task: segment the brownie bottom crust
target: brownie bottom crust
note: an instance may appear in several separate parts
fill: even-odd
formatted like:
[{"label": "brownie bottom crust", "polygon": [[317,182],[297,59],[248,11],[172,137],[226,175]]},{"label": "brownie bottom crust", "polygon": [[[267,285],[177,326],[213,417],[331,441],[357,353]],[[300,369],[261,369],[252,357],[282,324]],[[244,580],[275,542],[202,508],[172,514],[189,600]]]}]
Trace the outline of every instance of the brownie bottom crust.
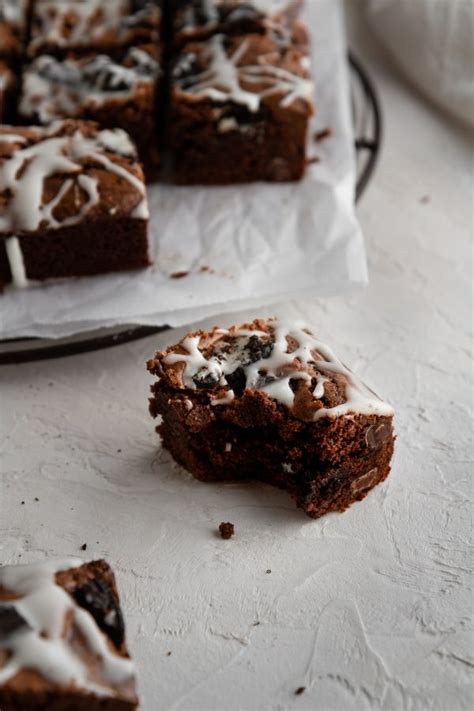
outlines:
[{"label": "brownie bottom crust", "polygon": [[[163,419],[157,430],[165,447],[179,463],[201,481],[259,480],[287,491],[308,516],[316,518],[330,512],[342,512],[355,502],[363,499],[372,488],[388,476],[394,447],[394,440],[390,419],[376,416],[365,417],[358,428],[355,442],[339,442],[332,450],[325,422],[294,424],[284,417],[277,421],[260,422],[254,428],[249,421],[240,426],[219,417],[218,410],[183,398],[176,400],[176,394],[157,384],[150,407],[152,416],[162,415]],[[380,432],[377,437],[363,435],[369,432]]]},{"label": "brownie bottom crust", "polygon": [[[83,223],[58,229],[29,234],[19,237],[19,243],[28,280],[37,281],[60,278],[90,276],[99,274],[144,268],[149,266],[147,231],[147,221],[125,218],[120,220]],[[7,255],[5,237],[0,242],[0,288],[13,280]]]},{"label": "brownie bottom crust", "polygon": [[78,693],[68,693],[61,697],[61,692],[49,693],[24,693],[14,694],[7,691],[0,691],[0,711],[132,711],[137,707],[128,701],[115,698],[101,698]]}]

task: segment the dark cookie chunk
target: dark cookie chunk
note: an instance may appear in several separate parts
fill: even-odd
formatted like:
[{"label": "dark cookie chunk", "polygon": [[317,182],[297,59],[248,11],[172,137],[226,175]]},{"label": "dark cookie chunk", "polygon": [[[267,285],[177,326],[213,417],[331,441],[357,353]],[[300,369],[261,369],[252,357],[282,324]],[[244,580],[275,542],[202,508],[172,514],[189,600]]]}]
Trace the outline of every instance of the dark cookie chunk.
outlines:
[{"label": "dark cookie chunk", "polygon": [[103,581],[96,579],[76,588],[72,594],[77,603],[91,614],[102,631],[109,637],[118,649],[123,643],[125,636],[124,620],[117,600],[109,586]]},{"label": "dark cookie chunk", "polygon": [[0,606],[0,640],[9,638],[8,637],[19,629],[24,628],[28,628],[29,626],[28,622],[21,616],[13,606],[6,605],[8,606]]}]

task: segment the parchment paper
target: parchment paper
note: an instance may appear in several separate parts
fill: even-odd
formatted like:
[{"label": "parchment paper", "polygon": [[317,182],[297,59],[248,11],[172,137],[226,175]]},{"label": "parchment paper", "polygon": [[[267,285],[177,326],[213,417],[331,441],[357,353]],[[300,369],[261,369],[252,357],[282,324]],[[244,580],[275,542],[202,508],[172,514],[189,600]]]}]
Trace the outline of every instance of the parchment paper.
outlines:
[{"label": "parchment paper", "polygon": [[[309,155],[319,157],[319,162],[310,165],[305,180],[296,184],[256,184],[218,188],[194,188],[154,185],[149,190],[154,267],[144,271],[73,280],[22,290],[7,289],[0,298],[0,339],[26,336],[63,337],[103,326],[123,324],[182,325],[202,317],[249,306],[257,311],[259,306],[303,295],[322,296],[343,292],[367,281],[366,259],[362,235],[354,210],[355,167],[354,140],[350,112],[349,88],[343,13],[339,0],[307,0],[305,18],[311,28],[313,73],[315,78],[317,115],[310,133]],[[332,134],[323,141],[314,142],[313,134],[328,127]],[[186,271],[186,276],[174,279],[170,275]]]}]

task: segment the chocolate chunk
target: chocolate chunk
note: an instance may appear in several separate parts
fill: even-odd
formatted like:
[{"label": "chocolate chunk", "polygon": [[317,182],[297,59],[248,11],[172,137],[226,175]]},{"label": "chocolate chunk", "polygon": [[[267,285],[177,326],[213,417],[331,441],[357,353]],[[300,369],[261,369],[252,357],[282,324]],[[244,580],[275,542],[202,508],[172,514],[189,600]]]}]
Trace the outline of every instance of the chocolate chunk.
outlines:
[{"label": "chocolate chunk", "polygon": [[391,427],[389,423],[375,423],[368,428],[365,435],[366,443],[369,449],[374,450],[380,447],[392,436],[391,431]]},{"label": "chocolate chunk", "polygon": [[27,628],[31,627],[27,622],[18,612],[14,606],[8,605],[6,606],[0,606],[0,640],[7,639],[12,634],[23,627]]},{"label": "chocolate chunk", "polygon": [[353,481],[350,486],[351,490],[354,494],[357,494],[368,489],[373,487],[377,481],[378,477],[378,468],[374,467],[366,473],[362,475]]},{"label": "chocolate chunk", "polygon": [[77,603],[91,614],[99,627],[111,640],[118,649],[123,644],[125,635],[124,623],[121,611],[118,602],[109,586],[102,580],[96,579],[76,588],[72,594]]}]

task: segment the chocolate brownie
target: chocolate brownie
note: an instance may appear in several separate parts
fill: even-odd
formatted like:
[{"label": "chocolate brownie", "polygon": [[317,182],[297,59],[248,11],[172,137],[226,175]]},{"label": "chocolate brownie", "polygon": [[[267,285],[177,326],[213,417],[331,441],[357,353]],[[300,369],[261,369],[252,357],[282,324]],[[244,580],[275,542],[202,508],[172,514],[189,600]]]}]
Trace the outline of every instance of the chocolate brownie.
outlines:
[{"label": "chocolate brownie", "polygon": [[290,26],[296,18],[303,0],[176,0],[173,4],[174,12],[173,21],[175,46],[180,46],[186,42],[206,39],[215,33],[236,34],[244,34],[262,32],[269,28]]},{"label": "chocolate brownie", "polygon": [[12,281],[18,287],[27,286],[31,281],[104,273],[145,267],[149,264],[147,244],[148,208],[142,169],[137,161],[136,151],[127,134],[121,130],[100,130],[96,123],[70,120],[56,122],[47,127],[24,127],[0,126],[0,286]]},{"label": "chocolate brownie", "polygon": [[179,52],[172,69],[169,144],[174,156],[174,180],[181,184],[221,184],[261,180],[274,181],[299,180],[305,172],[307,128],[313,109],[313,85],[309,77],[308,56],[285,34],[272,30],[265,33],[240,36],[213,35],[207,42],[190,42]]},{"label": "chocolate brownie", "polygon": [[0,58],[7,58],[11,59],[19,57],[22,51],[22,44],[25,38],[27,20],[28,0],[0,0]]},{"label": "chocolate brownie", "polygon": [[38,123],[46,125],[57,119],[74,118],[97,121],[103,128],[121,128],[128,132],[137,146],[140,158],[144,164],[146,175],[150,178],[157,174],[159,163],[155,109],[157,104],[158,81],[161,75],[160,52],[154,44],[126,49],[120,61],[104,55],[73,59],[58,59],[49,55],[43,55],[34,60],[24,71],[19,110],[20,117],[32,124]]},{"label": "chocolate brownie", "polygon": [[7,566],[0,568],[0,708],[4,711],[120,711],[133,711],[138,705],[135,689],[134,667],[126,648],[124,624],[114,575],[108,564],[102,560],[85,563],[76,559],[51,561],[30,565]]},{"label": "chocolate brownie", "polygon": [[15,111],[17,88],[17,77],[11,65],[5,61],[0,60],[0,123],[6,123],[14,119]]},{"label": "chocolate brownie", "polygon": [[28,46],[29,57],[45,53],[61,56],[88,53],[93,51],[111,54],[121,51],[126,47],[159,41],[161,18],[160,0],[35,0],[32,16],[31,39]]},{"label": "chocolate brownie", "polygon": [[301,325],[287,325],[276,320],[257,321],[227,330],[215,328],[209,332],[198,331],[189,334],[176,345],[156,354],[148,363],[148,370],[160,378],[152,387],[150,410],[153,417],[162,416],[157,428],[163,443],[177,461],[202,481],[254,479],[285,489],[308,516],[316,518],[330,511],[341,511],[362,498],[388,475],[394,443],[392,426],[393,410],[359,380],[310,329]]}]

